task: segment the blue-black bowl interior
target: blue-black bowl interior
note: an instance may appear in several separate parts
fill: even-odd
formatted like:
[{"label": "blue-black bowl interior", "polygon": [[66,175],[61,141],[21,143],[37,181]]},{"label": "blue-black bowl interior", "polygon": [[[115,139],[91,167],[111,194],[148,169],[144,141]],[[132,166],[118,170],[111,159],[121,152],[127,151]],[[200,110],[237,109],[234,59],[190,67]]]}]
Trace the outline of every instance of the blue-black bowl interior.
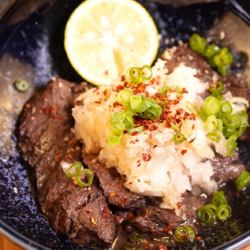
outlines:
[{"label": "blue-black bowl interior", "polygon": [[[11,58],[18,61],[18,68],[21,64],[28,70],[35,88],[45,85],[50,78],[55,75],[78,83],[82,80],[70,65],[63,47],[64,30],[67,19],[75,7],[83,1],[77,0],[52,0],[50,1],[41,1],[36,4],[31,1],[18,1],[5,15],[0,22],[0,65],[5,63],[6,58]],[[44,248],[63,249],[84,249],[72,243],[66,236],[55,233],[41,212],[36,200],[33,176],[33,171],[29,169],[21,159],[15,147],[15,126],[11,126],[13,147],[9,152],[0,152],[0,229],[20,244],[40,249]],[[164,48],[174,46],[180,41],[186,41],[192,33],[197,32],[204,35],[227,10],[226,6],[221,2],[206,4],[200,4],[178,8],[152,3],[148,1],[141,1],[155,19],[161,36],[161,52]],[[250,204],[242,205],[242,212],[235,216],[245,232],[250,229],[250,225],[245,220],[250,221],[248,208]],[[223,248],[230,247],[224,244],[239,235],[224,235],[226,231],[222,230],[217,242],[209,247],[221,246]],[[249,159],[246,155],[249,150],[249,145],[243,145],[241,149],[245,163],[249,166]],[[15,71],[16,63],[5,72],[1,72],[7,80],[8,75]],[[211,231],[206,233],[211,237],[215,237]],[[241,238],[229,244],[236,244]],[[249,237],[248,232],[243,238]],[[226,224],[226,228],[231,226]]]}]

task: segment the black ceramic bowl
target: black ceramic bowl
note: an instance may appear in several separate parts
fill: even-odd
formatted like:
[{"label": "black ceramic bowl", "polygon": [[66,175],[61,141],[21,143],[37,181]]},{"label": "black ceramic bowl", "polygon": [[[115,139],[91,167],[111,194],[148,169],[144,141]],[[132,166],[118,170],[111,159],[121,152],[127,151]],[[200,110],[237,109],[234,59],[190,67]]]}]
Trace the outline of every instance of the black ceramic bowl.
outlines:
[{"label": "black ceramic bowl", "polygon": [[[36,200],[32,174],[22,161],[16,149],[15,127],[16,121],[24,103],[31,95],[35,89],[47,83],[50,78],[55,75],[78,82],[82,80],[71,67],[66,57],[63,46],[63,34],[66,21],[72,11],[81,1],[77,0],[36,0],[16,1],[12,0],[7,11],[1,12],[0,25],[0,157],[0,232],[27,249],[81,249],[64,236],[56,234],[50,226],[47,220],[41,213]],[[218,2],[174,8],[176,7],[157,4],[150,1],[141,1],[154,17],[161,35],[161,49],[172,46],[180,40],[185,42],[192,33],[196,32],[204,34],[229,10],[224,2]],[[236,200],[235,207],[240,209],[235,209],[234,216],[234,222],[225,224],[223,228],[216,229],[216,233],[212,231],[207,232],[208,249],[215,247],[219,248],[236,249],[250,241],[250,203],[245,196]],[[32,88],[25,94],[17,93],[13,87],[13,81],[18,78],[25,78],[32,84]],[[241,146],[242,159],[249,168],[250,162],[248,154],[250,147],[246,144]],[[209,244],[209,238],[216,238],[213,244]],[[8,0],[3,0],[2,5],[7,4]],[[250,196],[248,191],[246,195]]]}]

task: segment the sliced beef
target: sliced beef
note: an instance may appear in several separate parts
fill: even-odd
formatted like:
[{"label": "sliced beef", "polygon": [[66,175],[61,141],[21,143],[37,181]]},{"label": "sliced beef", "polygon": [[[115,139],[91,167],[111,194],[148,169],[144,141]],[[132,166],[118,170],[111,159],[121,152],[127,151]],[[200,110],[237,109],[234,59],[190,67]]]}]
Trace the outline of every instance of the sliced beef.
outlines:
[{"label": "sliced beef", "polygon": [[131,209],[142,207],[145,205],[145,198],[137,194],[131,192],[124,187],[124,182],[119,175],[115,169],[108,169],[97,161],[97,156],[88,154],[85,153],[84,158],[84,162],[97,176],[100,182],[100,186],[103,188],[104,194],[107,198],[110,203],[118,207],[124,208]]},{"label": "sliced beef", "polygon": [[206,201],[206,199],[202,197],[196,197],[189,193],[184,195],[182,202],[179,204],[180,212],[180,216],[177,216],[173,210],[163,209],[156,206],[148,206],[140,210],[137,214],[130,222],[134,225],[140,230],[144,232],[149,232],[155,234],[159,234],[168,232],[171,229],[181,223],[186,219],[192,220],[192,219],[196,218],[197,211]]},{"label": "sliced beef", "polygon": [[82,88],[61,79],[55,79],[43,90],[37,93],[29,103],[25,107],[20,119],[19,128],[19,141],[18,145],[23,157],[29,164],[35,168],[37,181],[38,197],[42,210],[49,219],[53,227],[58,231],[68,234],[70,238],[80,244],[83,244],[91,241],[98,242],[98,238],[106,243],[110,243],[114,240],[116,227],[113,216],[103,195],[101,189],[94,184],[88,188],[81,188],[75,185],[72,180],[66,177],[62,169],[61,162],[64,161],[70,163],[81,160],[81,146],[76,140],[71,130],[73,126],[73,119],[71,115],[71,111],[74,100],[78,93]]},{"label": "sliced beef", "polygon": [[214,175],[213,178],[217,181],[215,182],[221,183],[230,181],[234,179],[245,169],[244,165],[240,163],[239,158],[239,156],[237,152],[235,152],[232,157],[222,157],[219,155],[218,154],[212,162],[212,163],[214,171]]},{"label": "sliced beef", "polygon": [[182,63],[183,63],[187,66],[197,69],[197,77],[203,81],[206,82],[212,83],[213,81],[213,76],[216,75],[216,74],[202,57],[187,47],[186,43],[175,48],[174,49],[170,58],[167,54],[163,54],[163,59],[166,60],[166,67],[168,70],[168,74],[172,73],[177,66]]}]

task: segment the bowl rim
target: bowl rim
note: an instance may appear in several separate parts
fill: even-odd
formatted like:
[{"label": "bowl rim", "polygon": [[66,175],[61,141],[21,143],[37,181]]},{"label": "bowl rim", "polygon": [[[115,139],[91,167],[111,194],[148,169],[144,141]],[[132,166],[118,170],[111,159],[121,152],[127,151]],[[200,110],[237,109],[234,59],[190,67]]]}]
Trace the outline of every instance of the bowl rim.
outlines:
[{"label": "bowl rim", "polygon": [[28,250],[45,249],[50,249],[34,241],[23,235],[3,221],[3,220],[0,219],[0,234],[2,235],[19,246],[23,248]]},{"label": "bowl rim", "polygon": [[[34,240],[30,239],[19,232],[14,228],[9,225],[0,218],[0,234],[2,235],[19,246],[25,249],[30,250],[44,250],[51,249],[47,247],[43,245],[42,245]],[[221,245],[214,248],[212,249],[219,250],[223,250],[221,249],[229,250],[233,250],[242,248],[246,246],[250,246],[250,228],[249,230],[230,241],[226,242]],[[5,23],[12,15],[17,10],[19,5],[22,1],[23,0],[14,0],[11,5],[7,8],[2,17],[0,17],[0,26],[2,26],[3,27]],[[0,49],[1,51],[1,47],[5,47],[0,45]]]}]

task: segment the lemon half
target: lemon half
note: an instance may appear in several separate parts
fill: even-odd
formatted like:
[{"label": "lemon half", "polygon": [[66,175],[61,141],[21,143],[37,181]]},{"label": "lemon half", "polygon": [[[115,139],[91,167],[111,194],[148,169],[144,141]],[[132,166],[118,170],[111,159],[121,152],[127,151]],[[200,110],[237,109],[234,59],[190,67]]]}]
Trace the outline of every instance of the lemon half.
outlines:
[{"label": "lemon half", "polygon": [[86,80],[96,85],[109,85],[130,67],[134,66],[151,65],[156,58],[159,46],[159,38],[156,26],[151,16],[143,6],[134,0],[86,0],[75,9],[68,20],[65,31],[65,37],[64,44],[66,52],[70,62],[76,71]]}]

